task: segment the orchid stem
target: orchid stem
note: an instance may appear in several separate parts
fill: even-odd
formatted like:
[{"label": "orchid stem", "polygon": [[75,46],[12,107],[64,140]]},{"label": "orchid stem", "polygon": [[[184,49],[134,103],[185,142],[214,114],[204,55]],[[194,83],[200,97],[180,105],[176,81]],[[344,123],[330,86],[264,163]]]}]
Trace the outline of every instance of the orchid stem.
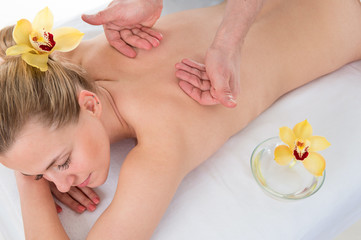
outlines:
[{"label": "orchid stem", "polygon": [[289,165],[289,168],[291,168],[296,164],[296,160],[293,158]]}]

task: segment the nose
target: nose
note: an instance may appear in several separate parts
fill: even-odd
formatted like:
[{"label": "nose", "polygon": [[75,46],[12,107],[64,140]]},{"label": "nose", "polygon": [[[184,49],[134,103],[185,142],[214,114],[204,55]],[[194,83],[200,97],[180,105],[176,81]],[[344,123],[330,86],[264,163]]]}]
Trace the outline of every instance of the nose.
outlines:
[{"label": "nose", "polygon": [[75,176],[71,175],[63,175],[61,174],[57,175],[53,174],[55,175],[48,175],[44,176],[46,179],[54,183],[59,191],[64,193],[69,191],[74,182],[75,178]]}]

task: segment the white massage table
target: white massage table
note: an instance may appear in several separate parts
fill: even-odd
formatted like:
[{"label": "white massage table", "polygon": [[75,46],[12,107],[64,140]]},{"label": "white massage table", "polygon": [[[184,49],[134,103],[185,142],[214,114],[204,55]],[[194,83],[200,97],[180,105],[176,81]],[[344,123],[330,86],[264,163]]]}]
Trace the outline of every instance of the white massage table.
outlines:
[{"label": "white massage table", "polygon": [[[207,161],[192,172],[183,180],[170,205],[154,234],[151,240],[219,240],[260,239],[265,240],[296,239],[331,239],[361,218],[361,165],[360,161],[361,143],[361,60],[350,64],[336,71],[285,95],[244,129],[233,137]],[[307,118],[312,125],[316,134],[323,135],[332,143],[331,147],[320,153],[325,157],[327,165],[325,183],[316,194],[306,199],[295,201],[281,201],[271,198],[262,191],[253,178],[250,166],[250,156],[256,145],[262,141],[278,134],[278,128],[282,126],[292,126]],[[134,141],[128,140],[111,146],[111,168],[107,182],[96,190],[102,199],[96,211],[92,213],[88,212],[79,215],[64,207],[60,217],[67,232],[72,240],[84,240],[89,229],[110,202],[114,193],[118,174],[122,161],[128,152],[134,145]],[[19,199],[12,171],[0,165],[0,237],[9,240],[24,239]],[[164,0],[164,14],[179,10],[204,6],[218,2],[209,0],[196,1]],[[94,28],[81,23],[79,19],[71,19],[67,24],[78,28],[85,32],[88,38],[102,31],[102,28]]]}]

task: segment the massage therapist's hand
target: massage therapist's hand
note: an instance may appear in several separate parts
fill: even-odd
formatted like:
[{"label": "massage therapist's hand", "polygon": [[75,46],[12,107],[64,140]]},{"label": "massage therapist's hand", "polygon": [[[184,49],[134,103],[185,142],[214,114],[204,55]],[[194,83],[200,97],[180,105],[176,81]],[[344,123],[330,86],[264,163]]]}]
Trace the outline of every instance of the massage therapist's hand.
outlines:
[{"label": "massage therapist's hand", "polygon": [[[93,212],[96,208],[96,205],[100,202],[100,198],[99,197],[91,188],[85,187],[79,188],[81,187],[74,187],[76,186],[71,187],[69,191],[65,193],[60,192],[56,187],[54,183],[50,182],[49,183],[50,189],[54,197],[74,211],[78,213],[82,213],[86,210]],[[61,207],[58,205],[56,205],[57,211],[58,213],[62,211]]]},{"label": "massage therapist's hand", "polygon": [[[239,95],[240,87],[240,82],[241,50],[243,43],[248,31],[255,20],[257,15],[262,8],[264,0],[228,0],[226,5],[224,17],[218,29],[212,44],[207,51],[205,58],[205,69],[209,79],[210,90],[204,91],[204,86],[199,83],[203,81],[198,74],[191,76],[199,70],[200,63],[195,63],[190,65],[183,62],[176,65],[177,70],[176,76],[183,80],[180,83],[181,88],[199,103],[208,105],[220,103],[227,107],[236,107],[235,99]],[[184,66],[183,64],[187,65],[186,69],[178,68]],[[199,82],[194,80],[199,78]],[[192,86],[192,82],[196,84]],[[203,86],[202,89],[198,86]],[[186,85],[184,81],[188,82]],[[188,80],[193,79],[192,81]]]},{"label": "massage therapist's hand", "polygon": [[[224,42],[218,43],[215,41],[207,51],[205,58],[205,65],[185,58],[181,63],[176,63],[176,76],[181,79],[180,86],[187,94],[202,105],[209,105],[220,104],[233,109],[237,104],[235,100],[239,94],[240,90],[240,80],[241,44],[236,44],[232,45]],[[188,83],[187,85],[184,81]]]},{"label": "massage therapist's hand", "polygon": [[209,77],[212,87],[212,93],[215,98],[222,104],[227,107],[233,108],[237,105],[235,100],[238,96],[240,91],[240,66],[241,52],[240,47],[236,46],[232,48],[228,45],[222,44],[217,46],[213,44],[208,50],[206,54],[205,61],[206,72]]},{"label": "massage therapist's hand", "polygon": [[183,59],[182,62],[176,64],[175,66],[177,70],[175,75],[180,79],[179,84],[183,91],[196,101],[203,105],[210,105],[219,104],[220,102],[216,99],[213,87],[209,78],[207,74],[205,65],[194,61],[189,59]]},{"label": "massage therapist's hand", "polygon": [[86,22],[93,25],[103,25],[104,31],[107,39],[112,46],[124,55],[132,58],[136,56],[136,51],[131,47],[134,47],[148,50],[158,46],[162,37],[160,33],[150,29],[158,19],[160,17],[163,6],[162,0],[113,0],[107,8],[93,15],[83,15],[82,19]]},{"label": "massage therapist's hand", "polygon": [[236,105],[235,98],[238,96],[240,87],[240,66],[240,50],[229,50],[211,46],[208,50],[205,59],[205,65],[202,64],[189,59],[183,59],[181,63],[176,63],[176,76],[181,80],[179,83],[180,87],[191,97],[202,105],[212,105],[220,103],[227,107],[235,107]]}]

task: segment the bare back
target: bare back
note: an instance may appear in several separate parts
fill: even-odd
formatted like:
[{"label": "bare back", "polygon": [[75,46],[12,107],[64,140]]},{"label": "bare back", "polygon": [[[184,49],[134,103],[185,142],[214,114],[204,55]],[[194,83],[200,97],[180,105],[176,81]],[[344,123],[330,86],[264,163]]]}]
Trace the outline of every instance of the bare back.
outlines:
[{"label": "bare back", "polygon": [[287,92],[336,69],[349,62],[359,59],[361,51],[361,6],[357,0],[269,0],[265,5],[248,34],[242,49],[241,82],[241,94],[237,100],[238,106],[234,109],[227,109],[222,106],[201,106],[185,94],[178,85],[174,65],[186,56],[202,63],[206,50],[210,45],[223,16],[224,4],[208,8],[191,10],[164,17],[154,27],[163,34],[164,38],[159,47],[150,51],[139,50],[136,59],[130,59],[118,53],[110,47],[103,35],[82,44],[77,50],[81,59],[77,59],[94,79],[100,79],[96,82],[110,93],[121,116],[134,127],[139,143],[156,142],[164,143],[164,139],[168,139],[169,144],[177,144],[182,150],[183,157],[189,160],[189,169],[193,168],[213,154],[224,142],[273,103],[279,97]]},{"label": "bare back", "polygon": [[[139,50],[137,58],[129,59],[110,47],[103,35],[83,43],[74,51],[64,56],[70,60],[83,66],[102,91],[100,105],[96,104],[97,116],[92,110],[88,118],[97,123],[98,129],[92,138],[97,138],[101,133],[112,139],[112,125],[131,125],[132,133],[137,137],[138,143],[128,154],[122,164],[118,177],[118,182],[113,200],[94,225],[89,233],[88,239],[118,239],[120,235],[126,239],[149,239],[168,206],[180,183],[186,174],[208,158],[231,136],[241,129],[282,95],[350,62],[361,58],[361,5],[358,0],[268,0],[249,31],[242,48],[241,57],[241,91],[236,109],[228,109],[220,105],[214,106],[201,106],[185,94],[178,85],[178,80],[175,76],[175,64],[186,57],[202,62],[207,49],[210,45],[223,16],[224,4],[208,8],[185,11],[161,18],[155,28],[165,36],[159,47],[150,51]],[[105,116],[109,111],[112,115],[111,120],[106,121]],[[94,104],[95,95],[87,93]],[[127,131],[120,126],[119,135]],[[108,102],[104,97],[104,92],[109,93]],[[50,193],[49,200],[54,208]],[[107,111],[100,112],[103,106]],[[109,103],[113,103],[113,108],[109,107]]]}]

